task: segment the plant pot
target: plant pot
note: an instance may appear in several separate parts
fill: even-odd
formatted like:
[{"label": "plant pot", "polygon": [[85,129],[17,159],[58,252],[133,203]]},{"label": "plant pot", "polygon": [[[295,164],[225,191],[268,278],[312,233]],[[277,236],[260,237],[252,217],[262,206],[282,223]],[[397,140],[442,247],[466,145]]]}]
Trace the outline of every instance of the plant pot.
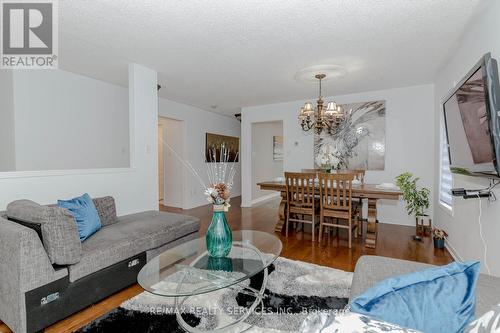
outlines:
[{"label": "plant pot", "polygon": [[418,236],[427,237],[431,236],[432,232],[432,221],[430,217],[428,215],[424,214],[425,215],[417,215],[416,218],[416,235]]},{"label": "plant pot", "polygon": [[434,248],[439,249],[444,249],[445,247],[445,239],[443,238],[434,238],[433,240],[434,244]]},{"label": "plant pot", "polygon": [[213,205],[213,214],[211,222],[207,231],[206,237],[206,244],[208,253],[210,257],[218,258],[222,258],[227,256],[231,250],[232,244],[232,233],[230,228],[227,222],[225,214],[225,209],[224,205]]}]

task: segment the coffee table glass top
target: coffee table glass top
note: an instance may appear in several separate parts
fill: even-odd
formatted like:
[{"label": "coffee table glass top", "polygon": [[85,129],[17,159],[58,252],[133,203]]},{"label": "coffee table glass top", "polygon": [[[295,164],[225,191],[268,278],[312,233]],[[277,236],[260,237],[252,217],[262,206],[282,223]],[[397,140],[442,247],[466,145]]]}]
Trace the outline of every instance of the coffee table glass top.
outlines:
[{"label": "coffee table glass top", "polygon": [[282,242],[274,235],[258,231],[243,230],[233,232],[233,244],[230,254],[224,258],[215,258],[209,257],[206,251],[205,237],[186,242],[167,250],[158,256],[154,258],[143,267],[138,276],[138,282],[142,288],[154,294],[169,297],[189,296],[211,292],[237,284],[261,272],[271,264],[280,255],[282,248]]}]

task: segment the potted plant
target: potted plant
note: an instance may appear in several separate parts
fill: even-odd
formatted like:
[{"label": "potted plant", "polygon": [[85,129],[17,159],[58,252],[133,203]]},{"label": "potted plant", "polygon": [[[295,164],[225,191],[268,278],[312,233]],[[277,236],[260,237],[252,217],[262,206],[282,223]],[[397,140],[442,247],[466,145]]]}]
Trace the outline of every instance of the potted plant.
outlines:
[{"label": "potted plant", "polygon": [[443,249],[445,246],[445,240],[447,237],[448,236],[446,232],[442,229],[434,228],[433,231],[433,239],[434,247],[437,249]]},{"label": "potted plant", "polygon": [[396,183],[402,191],[402,196],[406,203],[406,210],[409,215],[414,215],[416,219],[416,233],[415,240],[421,240],[421,235],[430,235],[431,231],[431,219],[424,211],[429,207],[430,201],[429,197],[430,193],[430,190],[426,188],[418,188],[417,183],[419,178],[408,172],[406,172],[396,177]]}]

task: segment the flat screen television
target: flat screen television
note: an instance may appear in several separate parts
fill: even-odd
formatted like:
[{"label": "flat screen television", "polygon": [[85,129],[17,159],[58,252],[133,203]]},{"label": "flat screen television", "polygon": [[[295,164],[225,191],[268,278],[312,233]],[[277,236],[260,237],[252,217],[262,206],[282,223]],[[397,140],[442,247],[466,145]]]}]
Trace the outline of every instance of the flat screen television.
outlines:
[{"label": "flat screen television", "polygon": [[443,103],[445,124],[451,172],[475,176],[483,176],[493,178],[498,178],[500,174],[499,164],[500,152],[500,111],[498,102],[500,97],[497,63],[489,53],[484,56],[445,99]]}]

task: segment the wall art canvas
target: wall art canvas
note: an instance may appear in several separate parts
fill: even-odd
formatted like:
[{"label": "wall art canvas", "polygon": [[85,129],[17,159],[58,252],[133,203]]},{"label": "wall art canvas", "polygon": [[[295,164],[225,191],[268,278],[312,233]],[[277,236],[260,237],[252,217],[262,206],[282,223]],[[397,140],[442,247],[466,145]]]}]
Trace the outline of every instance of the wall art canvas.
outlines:
[{"label": "wall art canvas", "polygon": [[283,161],[283,136],[273,136],[273,160],[276,161]]},{"label": "wall art canvas", "polygon": [[320,168],[347,169],[384,170],[385,166],[385,122],[386,102],[382,101],[376,101],[346,104],[342,105],[348,116],[346,121],[341,124],[339,130],[334,134],[329,134],[328,131],[324,131],[320,134],[315,134],[314,149],[315,167]]},{"label": "wall art canvas", "polygon": [[206,148],[205,150],[206,162],[221,162],[221,147],[224,145],[229,152],[228,162],[238,162],[239,158],[239,138],[237,137],[228,136],[217,134],[210,133],[206,133]]}]

